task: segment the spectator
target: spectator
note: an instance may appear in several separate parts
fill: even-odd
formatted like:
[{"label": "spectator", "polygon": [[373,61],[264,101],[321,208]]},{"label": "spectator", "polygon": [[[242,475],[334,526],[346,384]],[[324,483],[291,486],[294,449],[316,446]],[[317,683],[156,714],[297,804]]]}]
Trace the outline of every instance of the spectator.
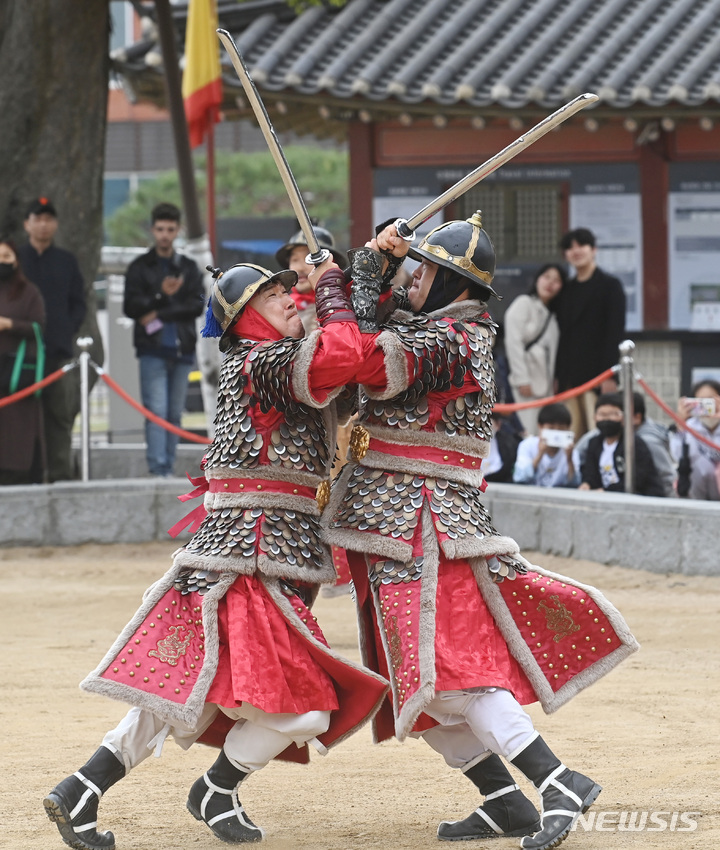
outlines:
[{"label": "spectator", "polygon": [[490,442],[489,455],[482,465],[483,477],[490,482],[512,482],[513,469],[516,459],[520,438],[514,430],[509,419],[503,415],[493,412],[492,417],[493,436]]},{"label": "spectator", "polygon": [[[549,263],[539,269],[528,294],[519,295],[510,305],[504,317],[504,344],[509,366],[509,381],[516,403],[551,396],[553,392],[555,365],[559,336],[559,330],[554,311],[557,304],[556,298],[568,281],[565,272],[559,264]],[[538,407],[516,411],[526,435],[536,435],[538,419]]]},{"label": "spectator", "polygon": [[[585,460],[582,465],[580,489],[625,492],[625,462],[623,434],[624,417],[622,396],[618,394],[601,394],[596,401],[595,422],[599,433],[589,441]],[[664,496],[664,491],[650,451],[641,438],[635,435],[634,445],[635,465],[635,492],[640,495],[653,496]]]},{"label": "spectator", "polygon": [[[314,290],[307,276],[313,271],[313,265],[305,261],[309,251],[306,238],[301,230],[291,236],[289,240],[276,252],[275,257],[281,269],[289,269],[296,272],[299,280],[290,293],[295,303],[307,335],[317,327]],[[343,269],[348,265],[347,257],[341,252],[335,248],[335,241],[331,232],[323,227],[314,224],[313,228],[320,247],[329,250],[334,261]]]},{"label": "spectator", "polygon": [[539,435],[526,437],[519,445],[513,475],[513,482],[546,487],[577,487],[580,482],[580,462],[574,447],[574,440],[564,448],[559,445],[551,438],[559,432],[568,432],[571,422],[570,414],[565,404],[550,404],[541,408],[538,415]]},{"label": "spectator", "polygon": [[[566,233],[560,242],[565,258],[573,267],[575,275],[563,289],[558,300],[557,311],[560,334],[556,365],[559,392],[585,384],[618,362],[618,347],[624,336],[626,301],[622,283],[616,278],[602,271],[596,264],[597,249],[594,235],[590,230],[579,228]],[[577,439],[592,427],[597,392],[590,391],[567,401]],[[601,385],[600,391],[604,393],[615,392],[618,384],[610,378]]]},{"label": "spectator", "polygon": [[[174,425],[179,426],[187,395],[188,377],[194,366],[197,336],[195,319],[204,311],[204,292],[202,276],[195,262],[174,250],[174,243],[180,228],[181,212],[174,204],[160,203],[151,212],[154,247],[131,263],[126,273],[123,309],[126,315],[135,320],[134,344],[139,362],[142,404],[153,413]],[[179,437],[161,426],[146,420],[147,464],[151,475],[161,477],[172,476]]]},{"label": "spectator", "polygon": [[[676,465],[670,452],[669,435],[668,429],[646,416],[646,409],[644,397],[636,391],[633,395],[633,419],[636,435],[640,437],[649,449],[660,478],[665,496],[673,496],[675,492],[675,483],[677,475]],[[576,446],[581,468],[585,459],[588,445],[591,439],[600,433],[596,427],[588,432],[577,442]]]},{"label": "spectator", "polygon": [[675,492],[675,485],[677,474],[675,463],[670,452],[669,432],[666,427],[656,422],[646,415],[645,399],[640,392],[633,392],[633,423],[635,427],[635,434],[642,439],[650,451],[655,466],[659,476],[664,496],[673,496]]},{"label": "spectator", "polygon": [[[86,305],[83,280],[75,255],[54,245],[53,241],[59,225],[56,209],[53,202],[41,196],[29,205],[24,223],[29,242],[18,249],[18,259],[25,276],[37,286],[44,300],[47,323],[45,331],[46,360],[45,365],[46,375],[69,363],[74,354],[74,342],[86,313]],[[65,377],[45,388],[41,396],[49,482],[72,479],[75,475],[72,453],[72,430],[79,403],[77,396],[77,385],[71,378]]]},{"label": "spectator", "polygon": [[[27,360],[35,362],[38,353],[33,323],[37,323],[42,328],[45,324],[45,308],[41,293],[36,286],[27,279],[20,268],[14,245],[6,239],[0,239],[0,396],[9,394],[11,373],[15,354],[22,340],[26,341]],[[0,485],[41,483],[43,475],[43,448],[42,419],[40,399],[33,395],[0,409]],[[35,382],[33,376],[25,385]]]},{"label": "spectator", "polygon": [[[715,501],[720,500],[720,450],[716,450],[695,438],[692,434],[683,431],[673,435],[671,449],[679,465],[678,496]],[[680,397],[678,404],[679,415],[686,420],[688,426],[714,444],[720,446],[720,381],[705,379],[692,386],[692,398]],[[700,404],[696,404],[695,399],[707,400]],[[709,413],[714,401],[714,415]]]}]

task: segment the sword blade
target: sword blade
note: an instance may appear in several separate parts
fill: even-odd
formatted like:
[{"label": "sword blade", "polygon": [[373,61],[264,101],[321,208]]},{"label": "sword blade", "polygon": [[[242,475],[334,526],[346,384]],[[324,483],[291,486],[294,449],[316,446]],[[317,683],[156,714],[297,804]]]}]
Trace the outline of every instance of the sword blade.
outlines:
[{"label": "sword blade", "polygon": [[411,239],[417,227],[446,206],[454,201],[490,174],[582,109],[600,99],[596,94],[586,93],[577,97],[544,119],[505,148],[468,174],[406,221],[399,220],[400,224],[398,231],[403,238]]},{"label": "sword blade", "polygon": [[217,33],[228,54],[244,90],[245,94],[257,120],[285,187],[289,199],[307,243],[310,252],[308,261],[314,265],[319,265],[330,257],[330,252],[320,247],[303,199],[264,105],[235,42],[229,32],[223,29],[217,29]]}]

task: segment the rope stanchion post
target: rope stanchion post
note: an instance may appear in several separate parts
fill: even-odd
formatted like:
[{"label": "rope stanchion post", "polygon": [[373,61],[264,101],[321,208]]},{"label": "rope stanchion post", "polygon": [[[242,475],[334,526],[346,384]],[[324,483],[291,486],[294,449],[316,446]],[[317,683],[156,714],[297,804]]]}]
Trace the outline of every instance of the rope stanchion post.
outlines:
[{"label": "rope stanchion post", "polygon": [[635,466],[634,413],[633,384],[634,368],[633,353],[636,346],[632,340],[624,340],[619,346],[624,416],[625,484],[625,493],[635,493]]},{"label": "rope stanchion post", "polygon": [[81,351],[79,356],[81,409],[81,480],[86,483],[90,480],[90,435],[89,374],[90,356],[89,349],[93,342],[92,337],[82,337],[77,340],[77,344]]}]

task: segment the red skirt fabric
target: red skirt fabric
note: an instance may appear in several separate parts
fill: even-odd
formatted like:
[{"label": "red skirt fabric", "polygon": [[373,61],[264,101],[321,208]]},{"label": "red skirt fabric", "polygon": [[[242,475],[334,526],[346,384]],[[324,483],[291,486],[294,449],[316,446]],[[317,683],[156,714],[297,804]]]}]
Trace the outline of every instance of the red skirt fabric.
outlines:
[{"label": "red skirt fabric", "polygon": [[511,691],[519,703],[524,705],[537,701],[537,697],[525,673],[512,655],[481,594],[469,564],[464,560],[448,560],[441,553],[436,600],[436,628],[435,647],[436,669],[436,691],[463,689],[475,687],[499,687]]},{"label": "red skirt fabric", "polygon": [[[220,602],[218,608],[219,655],[217,672],[205,700],[231,709],[246,702],[268,713],[291,713],[300,714],[312,711],[336,710],[340,706],[331,677],[314,658],[309,644],[285,618],[257,576],[239,576]],[[307,623],[316,638],[328,646],[317,623]],[[301,603],[297,603],[303,610],[302,616],[311,616]]]}]

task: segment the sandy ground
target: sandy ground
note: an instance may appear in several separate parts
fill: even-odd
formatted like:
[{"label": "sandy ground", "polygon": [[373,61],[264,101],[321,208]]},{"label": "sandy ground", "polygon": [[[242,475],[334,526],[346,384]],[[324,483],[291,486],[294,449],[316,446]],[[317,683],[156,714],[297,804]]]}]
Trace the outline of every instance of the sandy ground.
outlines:
[{"label": "sandy ground", "polygon": [[[634,832],[617,830],[618,815],[606,814],[607,831],[576,831],[562,847],[590,850],[638,848],[708,848],[720,844],[719,695],[718,658],[720,579],[661,575],[537,555],[540,564],[600,587],[624,614],[642,645],[641,651],[551,717],[533,705],[531,713],[546,740],[566,763],[590,774],[605,788],[593,810],[597,812],[695,812],[696,831],[674,831],[670,814],[660,815],[665,830]],[[5,605],[2,698],[2,793],[0,797],[0,847],[14,850],[63,848],[64,844],[42,810],[42,797],[57,781],[80,766],[125,712],[122,704],[80,692],[76,684],[98,661],[135,609],[145,587],[168,568],[173,544],[90,546],[67,549],[0,550]],[[434,834],[439,820],[463,818],[479,804],[476,789],[422,742],[372,744],[367,728],[323,758],[315,755],[309,766],[274,763],[248,781],[241,798],[252,818],[266,830],[268,850],[349,850],[368,847],[396,850],[456,846],[438,842]],[[100,807],[100,827],[113,829],[119,850],[159,848],[205,850],[224,846],[185,811],[187,788],[214,759],[214,751],[198,746],[185,753],[169,741],[160,760],[148,760],[109,792]],[[317,601],[316,613],[333,647],[357,660],[353,604],[348,596]],[[518,846],[516,838],[458,845],[505,849]]]}]

